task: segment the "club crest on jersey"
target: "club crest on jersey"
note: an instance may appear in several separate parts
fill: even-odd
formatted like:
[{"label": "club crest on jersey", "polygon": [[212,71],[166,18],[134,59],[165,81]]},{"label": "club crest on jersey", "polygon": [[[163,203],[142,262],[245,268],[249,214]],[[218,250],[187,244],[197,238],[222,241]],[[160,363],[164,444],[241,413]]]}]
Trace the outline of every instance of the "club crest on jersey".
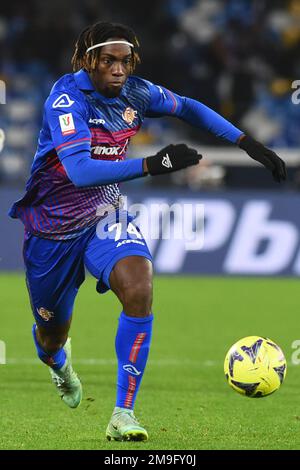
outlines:
[{"label": "club crest on jersey", "polygon": [[131,125],[137,116],[137,111],[132,109],[133,108],[127,107],[123,113],[122,116],[126,123],[127,123],[130,125]]},{"label": "club crest on jersey", "polygon": [[75,133],[75,127],[73,118],[72,113],[67,113],[69,114],[66,114],[59,116],[60,125],[62,133],[63,136]]},{"label": "club crest on jersey", "polygon": [[69,96],[66,94],[62,94],[55,100],[52,106],[54,108],[64,107],[68,107],[72,106],[75,101],[71,100]]},{"label": "club crest on jersey", "polygon": [[54,313],[50,311],[49,311],[43,307],[37,308],[37,310],[38,313],[44,321],[48,321],[50,320],[54,317]]}]

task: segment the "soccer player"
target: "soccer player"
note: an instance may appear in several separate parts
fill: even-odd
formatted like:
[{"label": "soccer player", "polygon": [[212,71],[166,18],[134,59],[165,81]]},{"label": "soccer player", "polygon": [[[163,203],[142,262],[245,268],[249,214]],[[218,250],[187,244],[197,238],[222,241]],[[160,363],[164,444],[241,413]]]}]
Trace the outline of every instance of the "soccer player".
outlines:
[{"label": "soccer player", "polygon": [[25,226],[24,256],[27,284],[35,321],[32,332],[38,356],[48,366],[54,383],[63,401],[71,408],[76,408],[80,403],[82,396],[81,382],[72,367],[69,331],[76,294],[85,277],[85,267],[97,280],[97,292],[103,293],[111,288],[122,304],[115,344],[118,364],[116,402],[106,433],[108,440],[147,440],[148,434],[132,413],[146,364],[150,346],[153,317],[152,310],[152,258],[141,232],[122,205],[119,183],[136,178],[173,172],[199,163],[202,155],[182,144],[168,146],[153,156],[124,161],[130,139],[137,133],[145,117],[175,116],[195,126],[203,128],[241,148],[271,171],[275,180],[279,182],[287,177],[284,162],[273,152],[242,132],[215,112],[199,102],[179,95],[132,74],[139,60],[138,41],[134,32],[126,26],[107,22],[100,22],[85,29],[78,38],[72,60],[74,72],[64,76],[55,83],[45,104],[42,127],[25,196],[14,204],[10,211],[11,217],[21,219]]}]

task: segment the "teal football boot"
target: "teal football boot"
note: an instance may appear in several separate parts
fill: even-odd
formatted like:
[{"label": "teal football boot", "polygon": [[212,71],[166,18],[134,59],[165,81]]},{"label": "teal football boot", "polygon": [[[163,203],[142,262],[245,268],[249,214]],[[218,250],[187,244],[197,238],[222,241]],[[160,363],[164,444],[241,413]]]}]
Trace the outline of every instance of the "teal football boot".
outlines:
[{"label": "teal football boot", "polygon": [[62,399],[66,405],[67,405],[71,408],[76,408],[80,405],[82,397],[82,386],[80,381],[77,375],[74,371],[72,367],[71,358],[71,340],[72,339],[68,338],[63,348],[66,354],[66,361],[64,365],[61,369],[53,370],[55,369],[50,368],[50,372],[52,380],[56,387],[59,395]]},{"label": "teal football boot", "polygon": [[125,441],[144,441],[148,440],[148,434],[146,430],[141,426],[135,417],[132,410],[116,407],[114,410],[106,431],[106,436],[108,440]]}]

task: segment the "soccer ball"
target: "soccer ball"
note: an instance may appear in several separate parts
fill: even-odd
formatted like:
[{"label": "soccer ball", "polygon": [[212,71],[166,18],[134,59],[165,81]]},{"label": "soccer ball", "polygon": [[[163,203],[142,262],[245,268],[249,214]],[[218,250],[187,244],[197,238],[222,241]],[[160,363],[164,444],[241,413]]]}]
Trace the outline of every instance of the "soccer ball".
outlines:
[{"label": "soccer ball", "polygon": [[263,397],[269,395],[277,390],[282,384],[286,374],[287,366],[286,360],[282,351],[279,346],[270,339],[257,336],[248,336],[235,343],[229,350],[226,356],[224,364],[224,371],[229,385],[236,391],[245,396],[255,398]]}]

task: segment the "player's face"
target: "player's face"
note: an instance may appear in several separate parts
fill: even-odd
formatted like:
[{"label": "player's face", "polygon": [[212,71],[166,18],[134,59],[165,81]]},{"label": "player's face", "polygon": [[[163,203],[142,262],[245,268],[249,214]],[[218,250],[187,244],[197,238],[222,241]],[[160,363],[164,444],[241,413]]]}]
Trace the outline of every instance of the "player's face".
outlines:
[{"label": "player's face", "polygon": [[[97,69],[91,72],[91,78],[96,89],[105,96],[110,97],[114,97],[118,96],[131,71],[132,58],[132,54],[130,46],[123,44],[112,44],[101,48],[99,60]],[[112,38],[111,40],[123,40],[119,38]]]}]

